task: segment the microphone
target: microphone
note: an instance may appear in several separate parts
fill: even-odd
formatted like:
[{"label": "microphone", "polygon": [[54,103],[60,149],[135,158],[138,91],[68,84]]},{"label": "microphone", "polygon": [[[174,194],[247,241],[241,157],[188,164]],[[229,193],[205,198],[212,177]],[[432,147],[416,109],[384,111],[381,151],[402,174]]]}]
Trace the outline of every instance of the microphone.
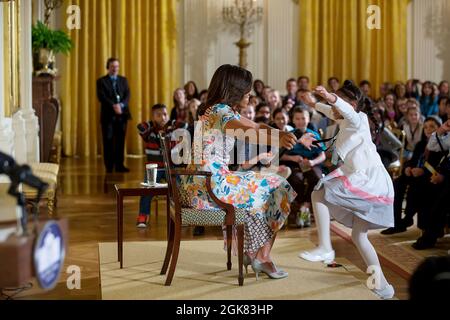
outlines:
[{"label": "microphone", "polygon": [[33,174],[31,169],[28,165],[24,165],[20,166],[16,164],[15,160],[10,156],[4,153],[0,152],[0,174],[4,174],[9,177],[13,185],[23,183],[37,190],[42,193],[48,186],[48,184],[44,182]]}]

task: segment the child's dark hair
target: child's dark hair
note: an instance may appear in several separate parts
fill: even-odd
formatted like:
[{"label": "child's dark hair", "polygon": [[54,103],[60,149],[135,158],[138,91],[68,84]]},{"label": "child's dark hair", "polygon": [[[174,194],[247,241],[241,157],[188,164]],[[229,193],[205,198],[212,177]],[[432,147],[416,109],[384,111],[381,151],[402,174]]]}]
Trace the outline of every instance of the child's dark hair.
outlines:
[{"label": "child's dark hair", "polygon": [[368,80],[362,80],[360,83],[360,87],[365,86],[363,85],[368,85],[370,88],[371,84]]},{"label": "child's dark hair", "polygon": [[286,112],[283,108],[278,108],[274,110],[272,116],[274,118],[280,113],[282,113],[287,116],[289,115]]},{"label": "child's dark hair", "polygon": [[435,123],[438,127],[442,126],[442,120],[437,116],[431,115],[433,116],[429,116],[425,119],[424,123],[431,121]]},{"label": "child's dark hair", "polygon": [[302,75],[303,76],[299,76],[297,80],[298,82],[302,80],[307,80],[307,82],[311,82],[310,81],[309,77]]},{"label": "child's dark hair", "polygon": [[269,107],[270,108],[268,104],[266,102],[262,102],[256,106],[255,111],[257,113],[263,108],[265,107]]},{"label": "child's dark hair", "polygon": [[156,104],[151,108],[152,112],[154,112],[161,109],[167,109],[166,105],[162,104]]},{"label": "child's dark hair", "polygon": [[327,82],[328,84],[329,86],[334,79],[336,81],[339,82],[339,79],[337,77],[333,76],[334,77],[330,77]]},{"label": "child's dark hair", "polygon": [[375,127],[375,134],[377,135],[381,133],[385,125],[377,119],[373,111],[373,102],[370,98],[363,94],[363,92],[356,86],[354,84],[351,80],[346,80],[342,88],[337,91],[342,94],[346,97],[351,100],[356,101],[357,106],[356,111],[358,112],[362,112],[366,113],[368,117]]},{"label": "child's dark hair", "polygon": [[291,110],[291,117],[293,118],[295,114],[300,113],[305,114],[303,113],[308,113],[309,116],[311,114],[305,109],[299,106],[297,106],[295,107]]},{"label": "child's dark hair", "polygon": [[353,82],[350,80],[346,80],[344,83],[343,87],[338,90],[337,93],[339,93],[343,95],[348,98],[348,99],[356,102],[357,106],[357,107],[356,111],[359,112],[363,111],[367,114],[372,108],[372,103],[371,99],[365,96],[359,88],[359,87],[355,86]]}]

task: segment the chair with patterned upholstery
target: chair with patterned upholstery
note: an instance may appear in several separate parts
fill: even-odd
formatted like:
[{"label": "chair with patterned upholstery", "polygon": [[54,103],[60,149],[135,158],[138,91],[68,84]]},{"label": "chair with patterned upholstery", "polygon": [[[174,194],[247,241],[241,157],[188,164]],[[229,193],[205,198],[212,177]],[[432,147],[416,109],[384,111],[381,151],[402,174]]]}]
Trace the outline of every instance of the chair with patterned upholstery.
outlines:
[{"label": "chair with patterned upholstery", "polygon": [[[211,173],[175,169],[171,160],[171,138],[161,133],[161,144],[169,190],[170,206],[170,217],[168,217],[168,243],[164,263],[160,275],[164,275],[168,272],[165,285],[170,286],[173,278],[177,263],[179,252],[182,226],[226,226],[227,236],[227,270],[231,270],[232,266],[231,260],[232,242],[232,228],[236,227],[237,231],[238,267],[239,272],[238,279],[239,286],[242,286],[244,281],[243,270],[244,219],[246,212],[243,210],[235,209],[233,205],[228,204],[221,201],[216,197],[212,190],[211,183]],[[198,176],[205,177],[206,188],[210,196],[220,209],[210,210],[197,209],[190,207],[186,199],[186,194],[179,187],[178,179],[183,176]]]},{"label": "chair with patterned upholstery", "polygon": [[[47,201],[47,209],[49,217],[54,217],[54,211],[57,204],[57,190],[58,186],[59,166],[58,164],[50,163],[34,163],[30,165],[30,166],[34,174],[43,181],[47,183],[48,187],[41,199]],[[22,190],[26,200],[29,203],[39,206],[39,204],[34,202],[38,191],[26,185],[24,185]]]}]

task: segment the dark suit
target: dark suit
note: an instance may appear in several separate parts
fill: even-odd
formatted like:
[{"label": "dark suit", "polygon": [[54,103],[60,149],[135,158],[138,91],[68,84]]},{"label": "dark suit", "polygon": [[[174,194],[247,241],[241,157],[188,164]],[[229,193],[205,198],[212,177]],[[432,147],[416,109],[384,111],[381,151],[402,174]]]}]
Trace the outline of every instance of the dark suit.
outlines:
[{"label": "dark suit", "polygon": [[[130,92],[128,82],[125,77],[117,76],[115,83],[108,74],[97,80],[97,95],[101,105],[101,114],[100,116],[102,128],[104,155],[104,161],[107,171],[113,171],[114,165],[117,170],[123,168],[125,139],[127,127],[127,123],[131,118],[129,107]],[[117,115],[113,109],[113,105],[118,103],[122,104],[122,115]]]}]

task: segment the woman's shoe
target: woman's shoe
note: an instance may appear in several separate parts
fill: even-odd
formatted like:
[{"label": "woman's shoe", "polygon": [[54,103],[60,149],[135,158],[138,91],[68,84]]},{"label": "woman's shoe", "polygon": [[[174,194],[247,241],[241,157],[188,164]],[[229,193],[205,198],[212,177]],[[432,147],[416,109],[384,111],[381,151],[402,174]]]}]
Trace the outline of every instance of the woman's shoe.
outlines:
[{"label": "woman's shoe", "polygon": [[306,251],[299,254],[299,257],[305,260],[312,262],[322,262],[322,261],[326,263],[333,262],[335,259],[335,252],[334,250],[332,251],[321,254],[312,254]]},{"label": "woman's shoe", "polygon": [[282,279],[288,277],[288,273],[284,271],[280,270],[278,270],[275,266],[275,272],[272,271],[272,268],[268,267],[266,263],[261,263],[259,260],[255,259],[252,262],[252,267],[256,275],[256,280],[260,279],[259,278],[259,273],[263,272],[264,273],[268,275],[271,279]]},{"label": "woman's shoe", "polygon": [[376,294],[382,299],[384,300],[388,299],[392,299],[394,297],[395,291],[392,285],[388,285],[383,289],[373,289],[372,291]]}]

